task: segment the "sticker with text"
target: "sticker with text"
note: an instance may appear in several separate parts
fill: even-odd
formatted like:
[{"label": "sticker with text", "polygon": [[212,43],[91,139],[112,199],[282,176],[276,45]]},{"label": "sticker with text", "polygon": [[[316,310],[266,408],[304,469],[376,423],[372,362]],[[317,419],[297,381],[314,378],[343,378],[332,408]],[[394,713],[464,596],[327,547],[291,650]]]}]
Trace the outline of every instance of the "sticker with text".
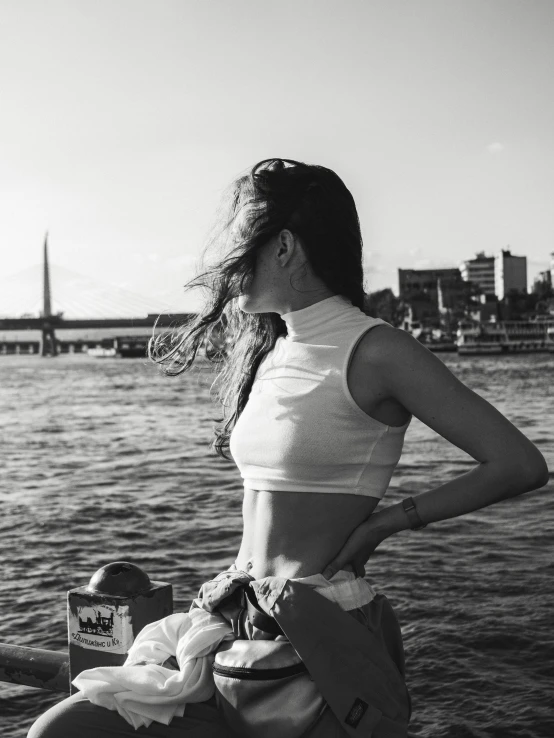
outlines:
[{"label": "sticker with text", "polygon": [[98,605],[77,606],[77,613],[71,611],[69,619],[69,632],[70,642],[85,648],[120,654],[127,653],[133,642],[132,626],[128,606]]}]

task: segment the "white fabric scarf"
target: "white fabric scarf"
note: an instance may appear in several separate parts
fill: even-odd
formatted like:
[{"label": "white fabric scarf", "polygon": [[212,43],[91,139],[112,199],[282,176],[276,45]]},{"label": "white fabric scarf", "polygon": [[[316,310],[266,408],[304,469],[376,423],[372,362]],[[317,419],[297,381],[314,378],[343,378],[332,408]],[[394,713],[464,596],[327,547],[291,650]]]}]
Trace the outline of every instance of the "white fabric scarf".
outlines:
[{"label": "white fabric scarf", "polygon": [[[187,702],[200,702],[210,699],[215,692],[212,670],[215,650],[222,641],[235,638],[228,622],[219,615],[195,608],[190,613],[177,613],[145,626],[134,641],[124,665],[115,667],[99,667],[83,671],[72,682],[82,694],[94,704],[116,711],[136,729],[142,726],[148,727],[153,720],[168,725],[175,715],[182,717]],[[175,654],[179,666],[179,672],[159,665]]]}]

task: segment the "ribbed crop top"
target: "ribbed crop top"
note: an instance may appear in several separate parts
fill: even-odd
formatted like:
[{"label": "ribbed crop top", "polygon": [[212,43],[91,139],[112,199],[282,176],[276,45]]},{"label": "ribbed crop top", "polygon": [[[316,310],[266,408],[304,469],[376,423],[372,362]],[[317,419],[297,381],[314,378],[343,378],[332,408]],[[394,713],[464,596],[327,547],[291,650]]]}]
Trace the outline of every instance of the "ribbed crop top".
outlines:
[{"label": "ribbed crop top", "polygon": [[335,295],[299,310],[281,314],[287,326],[287,335],[278,338],[274,347],[259,365],[248,400],[231,434],[230,451],[244,481],[244,486],[257,490],[354,494],[383,498],[401,454],[405,432],[411,420],[401,426],[389,426],[367,415],[354,401],[347,384],[347,370],[352,353],[364,334],[374,326],[386,323],[382,319],[369,317],[342,295]]}]

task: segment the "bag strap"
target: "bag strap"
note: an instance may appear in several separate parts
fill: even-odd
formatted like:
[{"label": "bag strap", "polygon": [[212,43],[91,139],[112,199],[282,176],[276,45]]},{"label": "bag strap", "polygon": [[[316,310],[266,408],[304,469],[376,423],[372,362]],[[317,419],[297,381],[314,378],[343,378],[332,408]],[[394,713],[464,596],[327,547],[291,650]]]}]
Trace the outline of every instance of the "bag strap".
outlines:
[{"label": "bag strap", "polygon": [[273,635],[284,635],[283,631],[274,618],[266,614],[258,605],[255,593],[252,588],[245,584],[243,590],[245,597],[245,602],[248,619],[252,625],[258,629],[269,633]]}]

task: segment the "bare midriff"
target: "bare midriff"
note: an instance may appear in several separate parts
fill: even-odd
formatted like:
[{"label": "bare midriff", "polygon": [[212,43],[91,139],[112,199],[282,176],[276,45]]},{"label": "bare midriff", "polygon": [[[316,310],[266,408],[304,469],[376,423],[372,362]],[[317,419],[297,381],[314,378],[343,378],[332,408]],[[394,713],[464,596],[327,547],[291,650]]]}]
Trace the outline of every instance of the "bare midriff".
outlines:
[{"label": "bare midriff", "polygon": [[370,516],[379,502],[378,498],[341,493],[301,493],[297,492],[256,490],[245,487],[243,503],[243,536],[236,562],[237,567],[249,573],[257,579],[267,576],[278,576],[288,578],[308,576],[322,572],[340,550],[354,529]]}]

